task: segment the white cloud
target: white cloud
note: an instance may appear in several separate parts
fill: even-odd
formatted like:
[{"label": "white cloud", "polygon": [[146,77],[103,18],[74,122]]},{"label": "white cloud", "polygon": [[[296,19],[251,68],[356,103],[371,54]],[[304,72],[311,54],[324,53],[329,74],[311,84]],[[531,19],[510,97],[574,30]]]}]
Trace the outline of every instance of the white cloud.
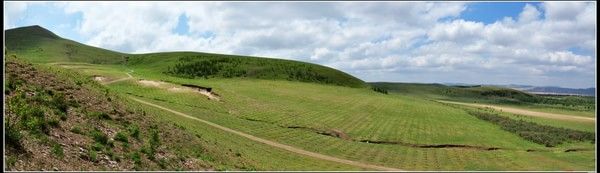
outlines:
[{"label": "white cloud", "polygon": [[25,17],[24,14],[25,10],[27,9],[28,3],[18,2],[4,2],[4,29],[11,28],[15,27],[15,22]]},{"label": "white cloud", "polygon": [[526,4],[523,10],[519,15],[519,22],[526,23],[527,23],[538,20],[541,14],[534,5]]},{"label": "white cloud", "polygon": [[[453,2],[282,2],[268,3],[246,2],[87,2],[65,2],[58,4],[68,13],[82,13],[82,19],[77,29],[87,40],[87,44],[128,52],[147,52],[189,50],[193,51],[227,53],[294,59],[322,64],[340,69],[369,81],[383,79],[375,75],[386,75],[385,79],[392,81],[417,81],[423,78],[446,80],[474,80],[488,78],[493,82],[506,83],[511,81],[549,83],[553,81],[562,81],[565,75],[552,76],[559,72],[579,77],[578,85],[590,85],[594,83],[593,79],[581,80],[590,77],[590,71],[595,71],[596,54],[596,2],[546,2],[538,6],[526,4],[516,19],[508,17],[490,24],[458,18],[468,4]],[[181,15],[188,17],[189,33],[181,35],[173,32]],[[12,12],[5,12],[5,25],[18,18],[7,18],[23,11],[23,7],[14,7]]]}]

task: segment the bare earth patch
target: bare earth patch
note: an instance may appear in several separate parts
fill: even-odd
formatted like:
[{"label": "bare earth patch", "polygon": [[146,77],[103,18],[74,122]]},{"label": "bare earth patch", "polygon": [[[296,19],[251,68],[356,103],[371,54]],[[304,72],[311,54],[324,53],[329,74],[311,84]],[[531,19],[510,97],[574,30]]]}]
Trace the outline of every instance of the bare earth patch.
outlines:
[{"label": "bare earth patch", "polygon": [[138,80],[138,83],[145,86],[154,87],[158,88],[165,89],[172,92],[188,92],[200,94],[206,96],[208,99],[213,100],[220,101],[220,97],[218,96],[214,93],[206,90],[194,88],[182,86],[165,82],[160,81],[144,80]]},{"label": "bare earth patch", "polygon": [[522,109],[500,106],[482,104],[470,103],[455,102],[449,101],[443,101],[439,100],[437,101],[443,103],[456,104],[469,106],[476,107],[487,108],[491,108],[497,110],[511,113],[523,115],[530,116],[546,118],[562,120],[583,122],[594,123],[596,119],[595,118],[570,115],[551,113],[539,112]]},{"label": "bare earth patch", "polygon": [[100,76],[96,76],[95,75],[94,80],[100,82],[105,82],[107,79],[104,77]]}]

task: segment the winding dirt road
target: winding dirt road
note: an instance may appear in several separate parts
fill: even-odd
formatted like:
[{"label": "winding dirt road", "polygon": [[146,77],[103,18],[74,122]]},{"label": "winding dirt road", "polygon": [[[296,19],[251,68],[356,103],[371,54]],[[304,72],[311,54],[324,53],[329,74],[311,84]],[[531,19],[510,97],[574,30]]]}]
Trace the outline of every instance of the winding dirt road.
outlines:
[{"label": "winding dirt road", "polygon": [[161,109],[175,114],[181,116],[192,119],[222,130],[247,138],[251,140],[282,149],[295,153],[305,155],[311,157],[335,162],[355,166],[370,169],[388,171],[402,171],[402,170],[394,168],[379,166],[343,159],[308,151],[283,144],[261,138],[242,132],[225,127],[205,120],[201,119],[167,108],[151,103],[147,102],[131,96],[130,98],[133,100],[146,105]]},{"label": "winding dirt road", "polygon": [[102,83],[103,85],[107,85],[112,83],[128,80],[133,79],[133,77],[130,73],[134,72],[132,71],[134,70],[129,71],[131,72],[125,73],[129,76],[125,78],[122,78],[106,82]]},{"label": "winding dirt road", "polygon": [[592,123],[595,122],[596,118],[589,117],[585,117],[570,115],[559,114],[542,112],[538,112],[532,111],[516,108],[507,107],[491,105],[482,104],[470,103],[457,102],[449,101],[445,101],[437,100],[437,102],[445,103],[462,105],[474,107],[490,108],[506,112],[522,115],[538,117],[539,117],[562,120],[575,121],[584,122],[588,122]]},{"label": "winding dirt road", "polygon": [[[161,106],[148,102],[139,99],[132,96],[130,96],[130,99],[143,104],[164,110],[180,116],[192,119],[206,124],[219,129],[225,131],[247,138],[251,140],[282,149],[295,153],[300,154],[319,159],[326,160],[358,167],[376,170],[387,171],[404,171],[400,169],[381,166],[363,163],[350,160],[342,159],[309,151],[301,149],[269,140],[261,138],[239,131],[228,128],[208,121],[191,116],[187,114],[183,113]],[[134,78],[127,72],[128,77],[115,80],[107,82],[102,84],[106,85],[112,83],[120,81],[128,80]]]}]

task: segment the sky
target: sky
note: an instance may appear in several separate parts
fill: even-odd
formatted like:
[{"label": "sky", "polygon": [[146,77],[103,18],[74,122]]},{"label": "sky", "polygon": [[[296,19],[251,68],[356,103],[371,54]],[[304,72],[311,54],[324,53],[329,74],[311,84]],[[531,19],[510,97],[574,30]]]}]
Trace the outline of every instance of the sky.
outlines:
[{"label": "sky", "polygon": [[142,53],[166,51],[191,51],[247,55],[297,60],[319,64],[335,68],[369,82],[381,81],[396,82],[496,84],[516,84],[581,88],[594,87],[596,71],[596,2],[4,2],[4,29],[33,25],[39,25],[46,28],[62,37],[90,45],[128,53]]}]

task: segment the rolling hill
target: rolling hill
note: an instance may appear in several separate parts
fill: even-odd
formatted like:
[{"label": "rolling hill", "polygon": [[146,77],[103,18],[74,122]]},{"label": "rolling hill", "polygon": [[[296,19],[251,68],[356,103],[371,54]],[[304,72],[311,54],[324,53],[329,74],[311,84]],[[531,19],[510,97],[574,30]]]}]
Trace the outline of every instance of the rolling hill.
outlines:
[{"label": "rolling hill", "polygon": [[[375,92],[363,81],[335,69],[302,62],[264,58],[191,52],[172,52],[141,54],[125,54],[87,46],[53,36],[49,32],[33,27],[38,36],[28,36],[22,27],[10,30],[11,40],[6,40],[8,51],[15,61],[32,62],[35,68],[54,70],[43,73],[23,73],[19,79],[43,79],[45,74],[58,74],[74,81],[69,85],[74,92],[93,91],[99,95],[86,95],[82,98],[114,103],[116,111],[130,109],[134,113],[122,112],[133,119],[118,119],[119,114],[94,102],[79,102],[89,107],[75,108],[75,112],[106,111],[110,119],[103,119],[104,114],[94,113],[89,116],[68,116],[67,122],[81,119],[105,123],[114,131],[126,131],[128,125],[140,124],[144,132],[141,140],[132,142],[131,150],[122,150],[120,141],[112,151],[119,156],[123,169],[132,170],[138,162],[149,170],[181,170],[200,169],[233,170],[346,170],[438,170],[471,171],[532,170],[591,170],[595,168],[595,122],[563,121],[541,117],[531,117],[487,109],[444,103],[436,100],[476,100],[524,102],[539,97],[514,90],[492,87],[448,87],[437,85],[411,84],[399,86],[395,84],[372,84],[390,91],[388,95]],[[100,144],[95,148],[103,152],[104,162],[53,159],[53,163],[67,164],[66,170],[98,170],[117,160],[107,155],[109,143],[98,137]],[[36,161],[14,151],[9,155],[19,170],[43,167],[44,161]],[[52,154],[53,144],[26,140],[38,145],[37,150]],[[94,151],[96,133],[83,133],[89,148]],[[49,85],[38,84],[40,91],[41,100],[47,100]],[[42,103],[40,107],[48,110],[48,117],[54,118],[54,105]],[[65,43],[76,45],[74,49],[87,53],[67,54]],[[68,127],[58,120],[59,127],[51,127],[52,131],[68,131]],[[16,134],[27,135],[32,129],[25,124]],[[101,129],[108,136],[118,140],[116,133]],[[30,167],[21,167],[28,158],[33,162]],[[80,150],[70,145],[62,148],[66,151]],[[49,137],[51,141],[64,142],[63,138]],[[30,41],[25,44],[18,37],[27,37]],[[108,55],[102,58],[90,58],[97,55]],[[157,131],[161,140],[154,140]],[[79,162],[94,166],[83,167]],[[18,67],[6,66],[14,71]],[[179,139],[182,134],[188,137]]]},{"label": "rolling hill", "polygon": [[138,54],[127,54],[89,46],[62,38],[40,26],[30,26],[6,30],[6,46],[9,54],[16,54],[33,62],[79,62],[97,64],[122,64],[148,66],[156,67],[156,70],[175,76],[190,78],[200,77],[205,78],[211,77],[228,78],[251,78],[308,82],[329,84],[352,87],[367,87],[365,82],[353,76],[335,69],[315,64],[289,60],[232,55],[214,54],[194,52],[181,52]]}]

